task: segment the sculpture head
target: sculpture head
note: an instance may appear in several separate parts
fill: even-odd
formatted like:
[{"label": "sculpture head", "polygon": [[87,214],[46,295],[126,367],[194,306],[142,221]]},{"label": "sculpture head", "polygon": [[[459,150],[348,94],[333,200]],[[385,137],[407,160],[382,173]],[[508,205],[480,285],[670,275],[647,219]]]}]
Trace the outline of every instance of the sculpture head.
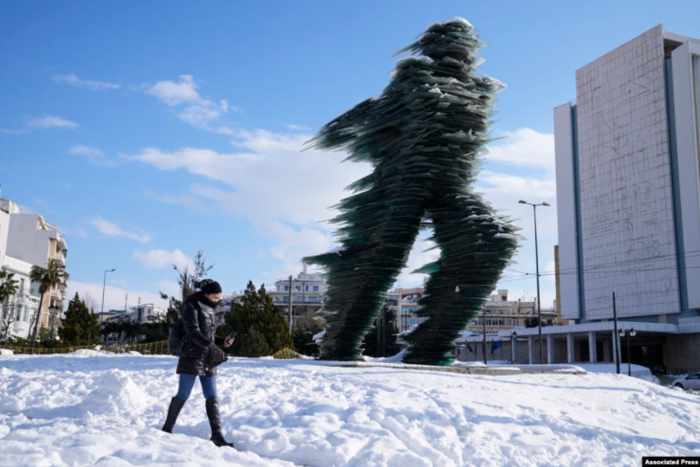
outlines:
[{"label": "sculpture head", "polygon": [[467,66],[474,62],[474,53],[481,44],[472,25],[466,19],[456,18],[446,22],[433,24],[423,33],[417,41],[402,50],[424,55],[435,61],[439,61],[448,58],[464,62]]}]

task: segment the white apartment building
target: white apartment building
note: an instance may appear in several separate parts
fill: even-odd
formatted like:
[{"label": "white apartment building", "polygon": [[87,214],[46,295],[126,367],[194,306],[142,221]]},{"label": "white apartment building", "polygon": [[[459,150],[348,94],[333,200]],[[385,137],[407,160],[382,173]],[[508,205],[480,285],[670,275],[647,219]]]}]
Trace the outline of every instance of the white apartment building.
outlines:
[{"label": "white apartment building", "polygon": [[[40,300],[38,285],[31,282],[30,273],[33,266],[46,267],[49,259],[57,259],[65,265],[67,245],[58,229],[44,220],[40,215],[22,212],[20,208],[12,201],[0,197],[0,268],[14,274],[14,278],[19,284],[19,291],[0,306],[0,323],[7,325],[6,336],[0,335],[0,339],[11,336],[27,338],[31,332],[30,325],[37,311]],[[46,292],[39,318],[39,328],[55,328],[62,312],[65,290],[61,288],[54,288]]]},{"label": "white apartment building", "polygon": [[314,274],[308,273],[305,265],[304,270],[291,280],[286,279],[282,279],[275,282],[275,290],[269,293],[272,297],[274,305],[287,313],[290,300],[290,286],[293,312],[295,316],[303,315],[309,312],[318,312],[322,307],[327,288],[327,284],[323,274]]}]

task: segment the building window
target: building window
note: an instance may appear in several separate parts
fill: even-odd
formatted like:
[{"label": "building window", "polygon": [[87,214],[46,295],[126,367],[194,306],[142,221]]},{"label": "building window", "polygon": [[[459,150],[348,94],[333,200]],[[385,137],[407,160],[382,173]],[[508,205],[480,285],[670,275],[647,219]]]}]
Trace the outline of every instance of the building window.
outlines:
[{"label": "building window", "polygon": [[313,286],[313,291],[315,291],[315,292],[319,291],[319,287],[317,286]]}]

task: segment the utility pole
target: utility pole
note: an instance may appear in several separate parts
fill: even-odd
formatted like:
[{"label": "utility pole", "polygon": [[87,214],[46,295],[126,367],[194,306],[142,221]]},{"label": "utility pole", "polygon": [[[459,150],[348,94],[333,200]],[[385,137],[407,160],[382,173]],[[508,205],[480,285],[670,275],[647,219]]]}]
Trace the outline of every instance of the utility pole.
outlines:
[{"label": "utility pole", "polygon": [[486,350],[487,346],[486,335],[486,320],[484,315],[482,314],[481,318],[482,322],[483,334],[483,340],[482,344],[483,356],[484,364],[487,365],[487,355]]},{"label": "utility pole", "polygon": [[293,322],[293,303],[292,305],[293,297],[293,293],[292,289],[293,285],[293,277],[294,276],[290,275],[288,281],[289,279],[289,292],[288,296],[289,300],[288,307],[288,318],[289,332],[291,336],[293,334],[292,330]]},{"label": "utility pole", "polygon": [[613,344],[614,355],[616,366],[616,373],[620,375],[620,357],[619,340],[617,323],[616,302],[616,296],[614,291],[612,294],[613,319],[614,323]]},{"label": "utility pole", "polygon": [[630,338],[632,334],[632,333],[631,329],[625,333],[625,342],[627,345],[627,376],[632,376],[632,357],[630,354]]},{"label": "utility pole", "polygon": [[106,279],[107,273],[115,272],[116,270],[117,269],[113,268],[112,269],[104,271],[103,282],[102,300],[101,307],[101,313],[105,312],[104,311],[105,290],[106,288]]},{"label": "utility pole", "polygon": [[547,202],[537,203],[530,203],[521,199],[518,204],[525,204],[533,207],[534,228],[535,238],[536,273],[537,301],[538,327],[539,357],[540,363],[544,362],[543,351],[542,330],[541,306],[540,283],[539,263],[538,246],[537,221],[536,208],[539,206],[546,207],[550,206]]}]

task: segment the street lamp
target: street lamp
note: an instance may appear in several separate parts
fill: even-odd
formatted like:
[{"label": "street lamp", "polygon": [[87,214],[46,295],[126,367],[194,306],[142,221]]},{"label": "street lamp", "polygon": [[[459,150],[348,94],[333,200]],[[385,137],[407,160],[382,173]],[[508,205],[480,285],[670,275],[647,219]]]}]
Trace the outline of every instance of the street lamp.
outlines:
[{"label": "street lamp", "polygon": [[537,222],[536,208],[539,206],[546,207],[550,206],[547,202],[537,203],[532,203],[522,200],[517,203],[531,206],[533,207],[535,242],[536,270],[537,298],[538,331],[539,353],[539,358],[540,362],[543,362],[542,328],[541,323],[540,275],[539,270],[538,245]]},{"label": "street lamp", "polygon": [[620,337],[625,338],[626,350],[628,362],[628,376],[631,376],[631,362],[630,345],[629,340],[630,342],[630,337],[636,336],[636,329],[632,328],[628,330],[621,329],[619,332]]},{"label": "street lamp", "polygon": [[115,272],[117,270],[114,268],[107,270],[104,271],[103,285],[102,298],[101,309],[101,313],[105,312],[104,311],[105,287],[106,289],[106,279],[107,273]]}]

